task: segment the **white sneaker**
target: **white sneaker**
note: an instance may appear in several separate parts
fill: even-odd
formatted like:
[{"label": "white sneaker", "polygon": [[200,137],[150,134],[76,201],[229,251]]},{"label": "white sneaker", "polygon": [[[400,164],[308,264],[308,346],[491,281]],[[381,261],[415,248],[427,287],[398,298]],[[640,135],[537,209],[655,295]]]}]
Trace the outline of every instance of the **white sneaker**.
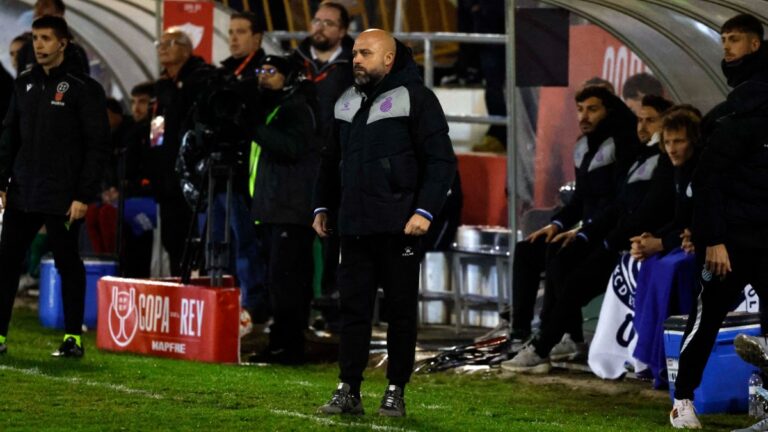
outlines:
[{"label": "white sneaker", "polygon": [[585,359],[587,354],[587,343],[577,343],[573,341],[570,335],[566,333],[563,336],[560,342],[551,349],[549,356],[552,361],[571,361]]},{"label": "white sneaker", "polygon": [[675,399],[672,409],[669,416],[671,424],[675,429],[701,429],[702,426],[697,417],[695,411],[692,401],[688,399],[680,400]]},{"label": "white sneaker", "polygon": [[733,430],[732,432],[764,432],[768,431],[768,417],[759,421],[751,426],[746,428]]},{"label": "white sneaker", "polygon": [[551,368],[550,360],[549,357],[543,358],[536,353],[535,348],[532,344],[530,344],[522,349],[515,357],[510,360],[505,361],[501,363],[502,369],[512,372],[522,373],[545,374],[549,372]]}]

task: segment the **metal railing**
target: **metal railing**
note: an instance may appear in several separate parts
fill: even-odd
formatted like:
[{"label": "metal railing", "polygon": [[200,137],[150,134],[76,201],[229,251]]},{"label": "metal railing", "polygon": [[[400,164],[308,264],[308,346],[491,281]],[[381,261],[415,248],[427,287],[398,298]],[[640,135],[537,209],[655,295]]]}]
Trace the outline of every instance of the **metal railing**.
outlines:
[{"label": "metal railing", "polygon": [[[507,44],[508,35],[500,34],[462,33],[442,32],[433,33],[419,32],[411,32],[409,33],[394,33],[393,36],[403,42],[422,42],[424,49],[424,82],[427,87],[434,88],[434,58],[433,43],[438,42],[451,42],[481,44]],[[454,115],[446,114],[446,118],[449,122],[496,125],[506,126],[508,122],[507,116],[496,116]],[[308,36],[308,32],[273,31],[267,35],[278,41],[302,40]]]}]

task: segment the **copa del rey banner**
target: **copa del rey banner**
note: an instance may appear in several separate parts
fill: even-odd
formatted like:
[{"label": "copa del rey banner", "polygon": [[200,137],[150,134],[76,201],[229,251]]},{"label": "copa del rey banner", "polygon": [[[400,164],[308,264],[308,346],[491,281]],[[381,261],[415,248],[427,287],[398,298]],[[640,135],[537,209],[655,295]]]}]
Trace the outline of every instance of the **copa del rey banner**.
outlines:
[{"label": "copa del rey banner", "polygon": [[150,355],[171,358],[223,363],[239,363],[239,321],[240,289],[232,287],[232,280],[228,279],[230,288],[213,288],[202,286],[204,280],[192,281],[193,285],[183,285],[175,282],[105,277],[98,282],[98,309],[97,348],[106,350]]},{"label": "copa del rey banner", "polygon": [[163,30],[173,26],[181,28],[191,39],[194,47],[194,54],[203,58],[207,63],[211,63],[213,52],[214,12],[214,7],[213,2],[204,0],[164,0],[163,9]]}]

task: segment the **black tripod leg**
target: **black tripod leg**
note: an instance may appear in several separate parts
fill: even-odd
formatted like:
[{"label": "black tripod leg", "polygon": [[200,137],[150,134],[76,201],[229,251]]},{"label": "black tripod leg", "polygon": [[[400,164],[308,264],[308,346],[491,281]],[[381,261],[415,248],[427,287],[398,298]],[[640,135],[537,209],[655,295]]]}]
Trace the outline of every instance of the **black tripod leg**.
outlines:
[{"label": "black tripod leg", "polygon": [[[203,200],[203,196],[201,193],[197,199],[193,213],[189,222],[188,231],[182,256],[181,269],[181,282],[184,284],[189,284],[191,280],[191,274],[197,250],[195,246],[195,219],[202,210]],[[198,190],[203,190],[208,179],[204,177],[201,181],[201,186]]]}]

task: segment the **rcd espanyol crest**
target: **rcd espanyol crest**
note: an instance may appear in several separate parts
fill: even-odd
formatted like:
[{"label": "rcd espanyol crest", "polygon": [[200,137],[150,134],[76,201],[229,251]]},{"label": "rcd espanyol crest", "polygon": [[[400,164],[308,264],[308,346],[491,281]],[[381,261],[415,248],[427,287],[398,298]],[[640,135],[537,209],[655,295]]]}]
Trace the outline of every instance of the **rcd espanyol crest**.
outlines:
[{"label": "rcd espanyol crest", "polygon": [[109,309],[108,323],[111,336],[113,340],[118,346],[123,347],[127,346],[131,342],[135,335],[138,328],[138,312],[136,304],[135,288],[131,287],[129,291],[122,290],[116,286],[112,286],[112,300]]}]

